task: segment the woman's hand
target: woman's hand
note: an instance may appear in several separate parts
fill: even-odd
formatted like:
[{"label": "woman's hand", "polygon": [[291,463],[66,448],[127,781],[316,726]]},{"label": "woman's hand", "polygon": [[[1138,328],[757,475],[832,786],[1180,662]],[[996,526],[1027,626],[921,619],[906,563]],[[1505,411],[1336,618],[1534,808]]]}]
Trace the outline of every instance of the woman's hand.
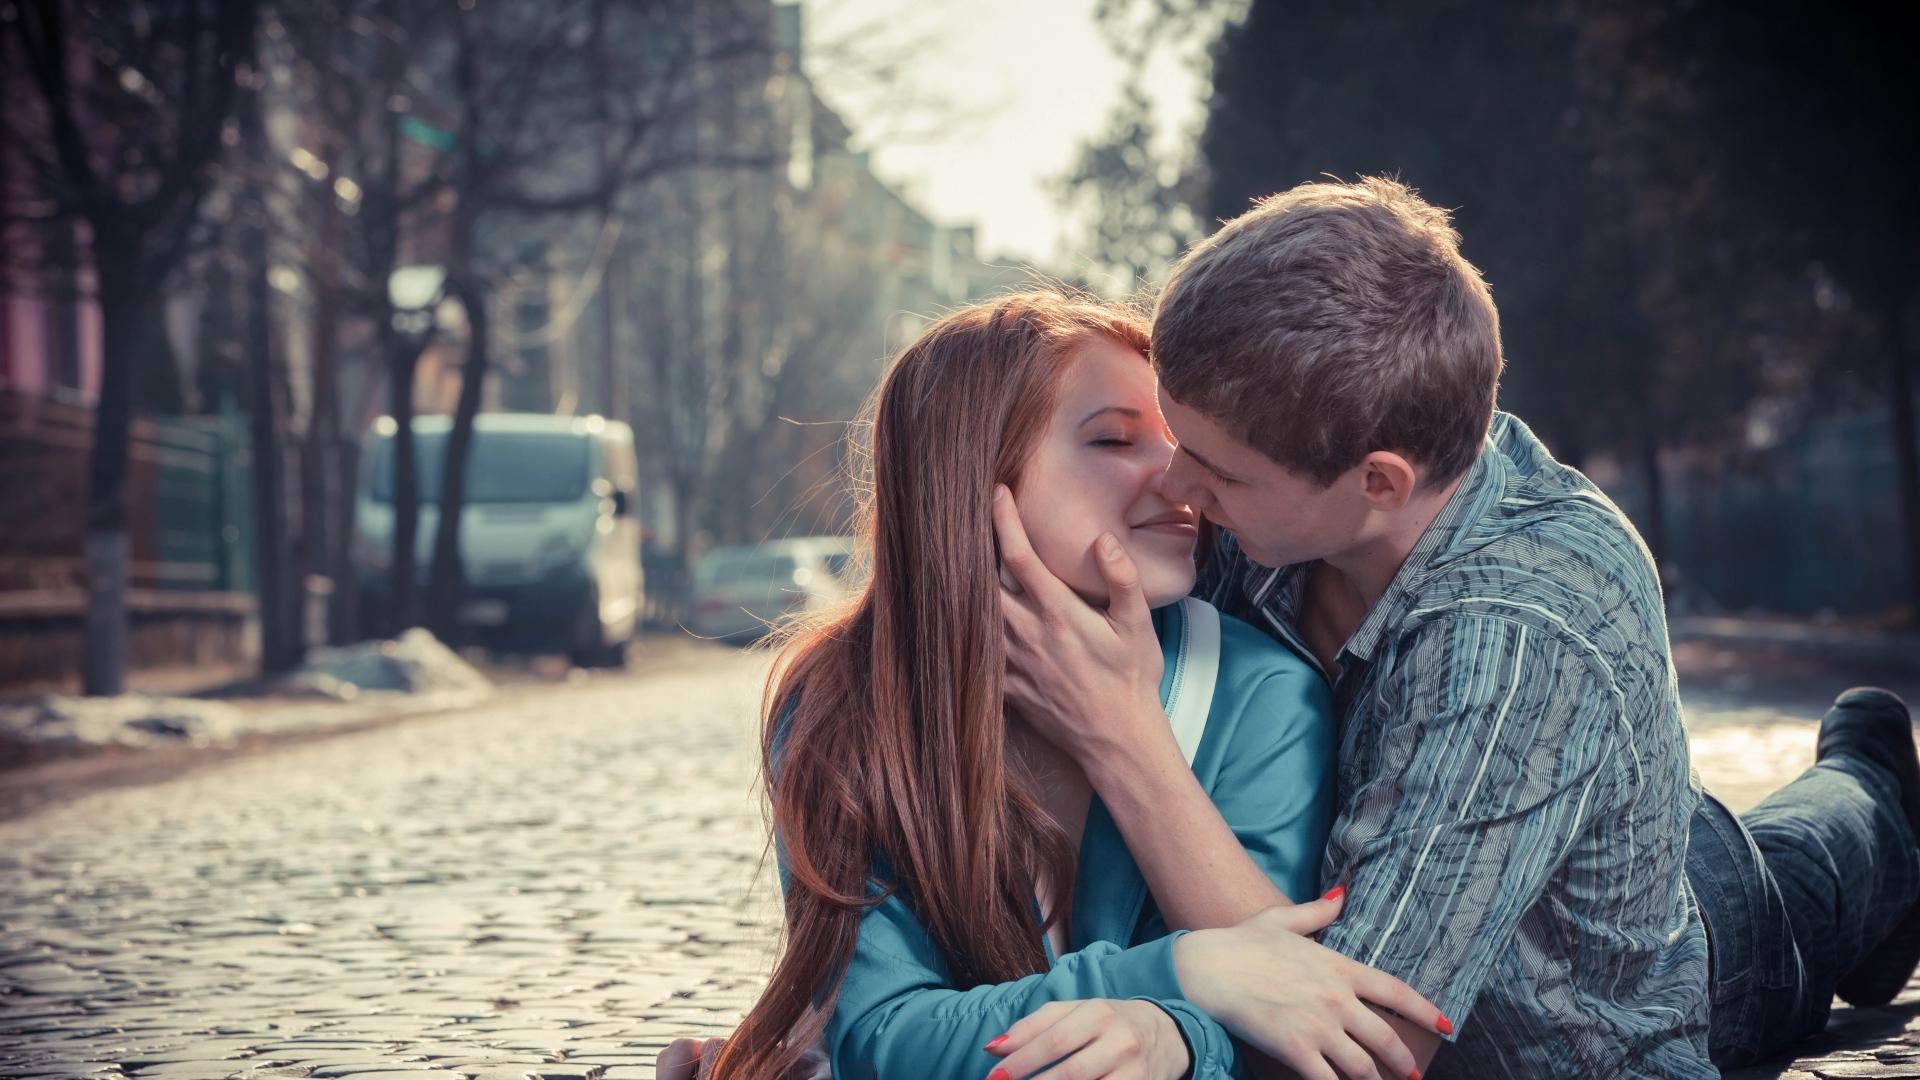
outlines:
[{"label": "woman's hand", "polygon": [[1338,888],[1315,903],[1270,908],[1234,926],[1188,933],[1174,943],[1175,969],[1187,1000],[1222,1024],[1230,1032],[1290,1068],[1304,1080],[1385,1080],[1419,1076],[1420,1061],[1406,1040],[1375,1008],[1390,1010],[1418,1029],[1413,1035],[1429,1055],[1437,1037],[1426,1033],[1449,1034],[1453,1027],[1434,1005],[1398,979],[1325,948],[1307,936],[1327,927],[1338,914],[1345,891]]},{"label": "woman's hand", "polygon": [[718,1056],[725,1040],[718,1037],[703,1040],[676,1039],[658,1054],[656,1060],[656,1080],[703,1080],[708,1074],[708,1067]]},{"label": "woman's hand", "polygon": [[986,1046],[987,1051],[1005,1060],[989,1074],[989,1080],[1016,1080],[1037,1075],[1045,1080],[1178,1080],[1190,1070],[1190,1058],[1185,1041],[1170,1014],[1156,1005],[1142,1000],[1093,1000],[1049,1002],[1014,1025],[1008,1032]]}]

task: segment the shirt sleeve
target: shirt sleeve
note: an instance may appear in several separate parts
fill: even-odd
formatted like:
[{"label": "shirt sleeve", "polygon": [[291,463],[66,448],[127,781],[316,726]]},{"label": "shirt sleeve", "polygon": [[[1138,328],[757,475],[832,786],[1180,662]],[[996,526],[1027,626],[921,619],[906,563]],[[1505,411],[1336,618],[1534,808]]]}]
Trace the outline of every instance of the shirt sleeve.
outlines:
[{"label": "shirt sleeve", "polygon": [[1221,1080],[1242,1075],[1236,1052],[1224,1028],[1184,1000],[1175,971],[1172,951],[1177,933],[1127,949],[1103,940],[1058,958],[1049,970],[1009,982],[956,989],[930,936],[897,892],[866,911],[825,1038],[834,1076],[848,1078],[915,1076],[936,1080],[983,1077],[999,1063],[983,1046],[1042,1005],[1053,1001],[1101,998],[1144,999],[1158,1005],[1173,1018],[1190,1050],[1192,1080]]},{"label": "shirt sleeve", "polygon": [[1359,747],[1360,774],[1350,777],[1327,850],[1328,881],[1345,881],[1349,897],[1338,921],[1321,934],[1322,944],[1401,979],[1430,1000],[1463,1031],[1480,990],[1576,838],[1612,800],[1620,704],[1580,649],[1537,627],[1506,618],[1466,615],[1437,620],[1413,631],[1379,689],[1380,713],[1370,723],[1372,745]]}]

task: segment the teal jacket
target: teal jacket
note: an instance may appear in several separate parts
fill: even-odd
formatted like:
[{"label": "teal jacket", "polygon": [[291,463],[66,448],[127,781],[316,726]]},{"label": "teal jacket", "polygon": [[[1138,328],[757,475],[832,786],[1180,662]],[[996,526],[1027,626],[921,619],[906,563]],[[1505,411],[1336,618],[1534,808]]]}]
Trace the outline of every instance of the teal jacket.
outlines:
[{"label": "teal jacket", "polygon": [[[998,1063],[982,1046],[1046,1002],[1095,998],[1150,999],[1175,1018],[1192,1054],[1194,1080],[1245,1075],[1224,1028],[1185,1000],[1174,969],[1171,934],[1109,812],[1095,795],[1080,846],[1070,928],[1073,951],[1058,957],[1047,947],[1051,970],[1006,983],[958,988],[907,898],[897,891],[866,911],[823,1043],[836,1078],[978,1079]],[[1330,699],[1325,683],[1304,660],[1242,621],[1220,617],[1220,661],[1205,729],[1193,759],[1193,771],[1249,854],[1292,900],[1317,897],[1321,852],[1332,822],[1335,743]],[[1180,670],[1190,627],[1181,603],[1154,611],[1154,624],[1167,659],[1160,694],[1164,706]]]}]

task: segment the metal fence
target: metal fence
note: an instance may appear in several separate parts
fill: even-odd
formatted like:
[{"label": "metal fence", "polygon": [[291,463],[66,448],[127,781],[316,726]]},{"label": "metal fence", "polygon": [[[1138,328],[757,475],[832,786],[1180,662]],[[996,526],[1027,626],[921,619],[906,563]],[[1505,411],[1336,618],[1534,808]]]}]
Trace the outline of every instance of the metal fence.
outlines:
[{"label": "metal fence", "polygon": [[[1698,597],[1729,611],[1755,610],[1792,614],[1879,614],[1901,603],[1906,594],[1890,415],[1885,410],[1819,420],[1762,448],[1739,446],[1689,449],[1664,456],[1667,559]],[[1643,529],[1647,518],[1644,478],[1630,471],[1603,481],[1608,492]]]}]

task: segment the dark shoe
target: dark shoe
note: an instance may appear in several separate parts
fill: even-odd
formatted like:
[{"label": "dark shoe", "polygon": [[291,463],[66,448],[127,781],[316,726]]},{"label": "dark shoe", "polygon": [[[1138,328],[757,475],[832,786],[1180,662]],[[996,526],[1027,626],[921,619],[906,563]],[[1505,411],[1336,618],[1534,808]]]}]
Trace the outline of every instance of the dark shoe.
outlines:
[{"label": "dark shoe", "polygon": [[[1897,778],[1901,807],[1916,838],[1920,838],[1920,753],[1916,753],[1912,721],[1906,704],[1896,695],[1878,688],[1855,688],[1842,693],[1823,719],[1818,739],[1817,760],[1845,752],[1881,765]],[[1905,988],[1920,960],[1920,904],[1916,904],[1893,930],[1836,984],[1836,994],[1855,1007],[1878,1007],[1887,1004]]]}]

